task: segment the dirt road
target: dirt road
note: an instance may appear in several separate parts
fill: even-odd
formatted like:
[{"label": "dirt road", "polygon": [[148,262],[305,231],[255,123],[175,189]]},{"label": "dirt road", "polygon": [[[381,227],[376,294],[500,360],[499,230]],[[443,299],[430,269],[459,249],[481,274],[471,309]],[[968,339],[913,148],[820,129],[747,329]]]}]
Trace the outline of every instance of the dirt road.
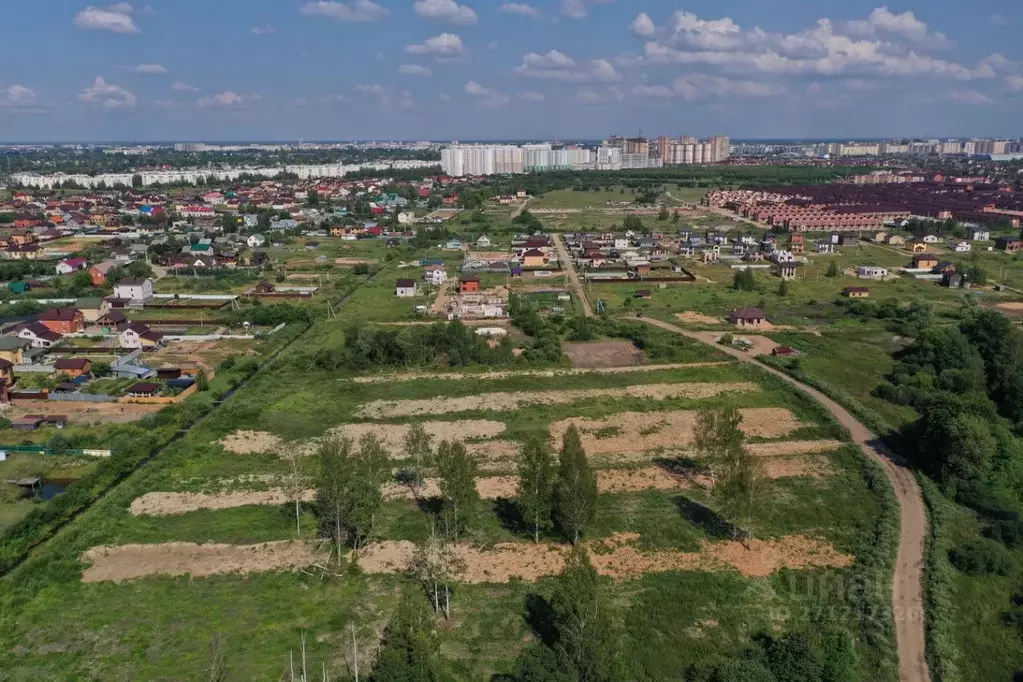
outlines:
[{"label": "dirt road", "polygon": [[[899,458],[888,450],[871,431],[844,408],[821,392],[803,384],[783,373],[758,363],[753,357],[737,349],[714,345],[717,349],[755,366],[796,386],[824,406],[850,433],[854,441],[866,455],[872,458],[882,466],[893,488],[900,507],[900,536],[892,588],[892,601],[900,668],[900,681],[905,682],[926,682],[930,680],[925,654],[925,632],[922,577],[927,521],[924,503],[913,473],[899,462]],[[642,318],[641,321],[705,343],[711,343],[699,334],[656,319]]]},{"label": "dirt road", "polygon": [[585,317],[593,317],[593,312],[586,296],[581,282],[575,269],[574,263],[562,239],[562,235],[558,233],[552,233],[553,240],[558,253],[559,261],[567,274],[570,282],[575,290],[577,296],[583,307]]},{"label": "dirt road", "polygon": [[508,219],[513,220],[519,216],[526,208],[530,201],[534,197],[530,196],[525,199],[521,205],[519,205],[510,215]]}]

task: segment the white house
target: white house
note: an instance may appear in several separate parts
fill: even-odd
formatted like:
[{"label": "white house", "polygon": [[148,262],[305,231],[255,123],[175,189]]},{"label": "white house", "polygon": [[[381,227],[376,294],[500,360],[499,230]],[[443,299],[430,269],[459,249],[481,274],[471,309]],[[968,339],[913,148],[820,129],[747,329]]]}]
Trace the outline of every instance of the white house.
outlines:
[{"label": "white house", "polygon": [[974,241],[987,241],[991,239],[991,234],[989,230],[979,227],[971,227],[968,232],[969,238]]},{"label": "white house", "polygon": [[134,349],[154,348],[160,346],[163,341],[163,334],[154,331],[145,324],[133,323],[124,328],[118,335],[119,346],[124,349]]},{"label": "white house", "polygon": [[39,322],[33,322],[22,326],[17,333],[18,338],[29,341],[33,348],[49,348],[59,343],[63,339],[62,335],[51,330]]},{"label": "white house", "polygon": [[476,240],[475,245],[480,248],[487,248],[491,247],[492,243],[490,239],[486,235],[482,235]]},{"label": "white house", "polygon": [[431,266],[424,269],[424,280],[433,285],[438,286],[444,283],[448,279],[448,275],[446,271],[443,267]]},{"label": "white house", "polygon": [[59,275],[65,275],[70,274],[79,270],[83,270],[87,268],[88,264],[85,258],[77,257],[63,260],[58,263],[56,267],[56,273]]},{"label": "white house", "polygon": [[248,247],[253,248],[257,248],[265,245],[266,241],[266,237],[261,234],[252,234],[246,239],[246,243]]},{"label": "white house", "polygon": [[259,214],[245,214],[243,217],[243,223],[245,228],[249,229],[257,227],[259,223]]},{"label": "white house", "polygon": [[396,287],[395,291],[397,297],[415,297],[418,293],[416,281],[411,279],[400,279],[396,281]]},{"label": "white house", "polygon": [[953,251],[957,253],[969,253],[972,249],[972,245],[970,241],[958,239],[952,241],[950,245]]},{"label": "white house", "polygon": [[857,278],[879,279],[883,279],[887,277],[889,273],[888,269],[883,267],[871,265],[862,265],[857,268]]},{"label": "white house", "polygon": [[790,263],[795,261],[795,256],[790,251],[784,250],[778,250],[771,253],[769,257],[774,263]]},{"label": "white house", "polygon": [[147,301],[153,297],[153,282],[151,278],[131,277],[125,277],[120,280],[114,288],[113,295],[116,298],[134,301]]},{"label": "white house", "polygon": [[936,235],[931,234],[927,234],[922,237],[922,241],[927,244],[935,244],[941,242],[942,238]]},{"label": "white house", "polygon": [[415,212],[401,212],[397,214],[397,222],[402,225],[407,225],[415,223]]}]

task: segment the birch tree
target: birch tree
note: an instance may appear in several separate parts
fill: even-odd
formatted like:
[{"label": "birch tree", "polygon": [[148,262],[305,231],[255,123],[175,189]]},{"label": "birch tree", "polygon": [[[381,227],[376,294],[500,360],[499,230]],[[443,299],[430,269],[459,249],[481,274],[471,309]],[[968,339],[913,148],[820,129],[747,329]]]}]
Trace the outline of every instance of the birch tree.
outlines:
[{"label": "birch tree", "polygon": [[381,488],[389,476],[389,462],[387,453],[376,437],[370,434],[360,440],[360,449],[356,451],[351,439],[344,437],[332,437],[323,442],[320,451],[320,475],[317,493],[317,501],[320,513],[320,533],[330,539],[338,549],[340,565],[341,546],[347,542],[357,551],[371,532],[377,510],[382,500]]},{"label": "birch tree", "polygon": [[597,484],[595,472],[589,466],[578,430],[573,424],[565,433],[559,457],[556,491],[556,516],[558,525],[573,544],[578,543],[587,524],[591,522],[595,514],[597,497]]},{"label": "birch tree", "polygon": [[524,519],[533,526],[534,542],[538,543],[541,529],[549,529],[552,524],[552,516],[557,478],[555,463],[547,439],[540,436],[530,437],[521,449],[518,464],[519,481],[517,491],[518,502]]},{"label": "birch tree", "polygon": [[404,439],[404,448],[405,456],[411,463],[407,469],[406,482],[410,487],[417,498],[424,484],[424,468],[430,466],[433,457],[432,438],[426,431],[422,424],[417,422],[412,424]]},{"label": "birch tree", "polygon": [[354,460],[352,439],[345,437],[333,436],[323,441],[319,450],[320,470],[317,493],[317,505],[319,510],[320,532],[321,536],[326,537],[333,543],[338,553],[338,564],[341,564],[341,547],[347,540],[348,521],[347,517],[349,501],[348,492]]},{"label": "birch tree", "polygon": [[743,438],[741,429],[742,415],[735,407],[730,406],[719,410],[709,410],[701,412],[698,416],[695,431],[694,447],[699,457],[710,473],[711,479],[715,480],[719,471],[725,464],[731,450],[741,446]]},{"label": "birch tree", "polygon": [[745,530],[743,543],[749,550],[754,536],[753,517],[762,499],[763,470],[760,461],[740,443],[729,448],[723,460],[713,493],[725,515],[731,520],[736,531],[742,526]]},{"label": "birch tree", "polygon": [[464,445],[460,443],[449,443],[445,441],[440,444],[437,453],[437,466],[440,479],[439,483],[442,499],[442,518],[444,522],[446,536],[457,542],[459,534],[469,526],[476,513],[480,497],[475,485],[475,480],[479,472],[478,460],[469,455]]},{"label": "birch tree", "polygon": [[466,571],[466,563],[455,551],[453,545],[435,533],[431,527],[431,535],[421,543],[416,545],[410,565],[410,571],[413,577],[423,585],[424,589],[432,604],[435,613],[443,612],[446,619],[450,619],[450,584],[456,581]]},{"label": "birch tree", "polygon": [[282,486],[287,493],[289,501],[293,503],[294,507],[296,527],[296,535],[301,535],[301,505],[307,484],[306,476],[302,466],[302,455],[295,449],[279,451],[279,455],[287,464],[287,470],[281,479]]}]

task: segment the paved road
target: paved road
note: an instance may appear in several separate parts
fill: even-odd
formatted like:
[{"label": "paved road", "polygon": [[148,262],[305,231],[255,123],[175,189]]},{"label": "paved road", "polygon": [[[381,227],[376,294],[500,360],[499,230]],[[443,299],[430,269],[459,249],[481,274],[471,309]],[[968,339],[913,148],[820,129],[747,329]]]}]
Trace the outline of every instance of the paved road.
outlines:
[{"label": "paved road", "polygon": [[584,311],[584,317],[593,317],[593,312],[575,268],[574,263],[567,250],[562,239],[562,235],[558,233],[552,233],[553,240],[558,253],[559,261],[566,272],[572,285],[576,292],[577,298],[581,301]]},{"label": "paved road", "polygon": [[[761,364],[751,356],[737,349],[715,345],[715,348],[757,367],[794,385],[825,407],[850,433],[852,438],[862,451],[881,465],[893,488],[900,507],[900,533],[896,564],[892,587],[892,602],[895,622],[901,682],[926,682],[930,679],[925,654],[924,613],[922,579],[927,520],[924,502],[913,473],[899,462],[899,458],[889,451],[870,430],[843,407],[821,392],[802,383],[779,371]],[[696,333],[656,319],[642,318],[641,321],[704,343],[710,343]]]}]

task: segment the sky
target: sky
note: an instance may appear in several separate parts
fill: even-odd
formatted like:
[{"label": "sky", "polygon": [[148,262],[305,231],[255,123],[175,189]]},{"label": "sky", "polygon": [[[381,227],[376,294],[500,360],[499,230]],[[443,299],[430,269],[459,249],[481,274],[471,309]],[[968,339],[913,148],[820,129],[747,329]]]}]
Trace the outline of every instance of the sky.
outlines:
[{"label": "sky", "polygon": [[89,4],[72,0],[8,0],[4,57],[0,59],[0,141],[357,140],[593,139],[615,135],[729,135],[734,138],[878,138],[902,136],[1023,136],[1023,3],[1018,0],[932,0],[885,6],[876,0],[527,0],[152,0],[148,3]]}]

